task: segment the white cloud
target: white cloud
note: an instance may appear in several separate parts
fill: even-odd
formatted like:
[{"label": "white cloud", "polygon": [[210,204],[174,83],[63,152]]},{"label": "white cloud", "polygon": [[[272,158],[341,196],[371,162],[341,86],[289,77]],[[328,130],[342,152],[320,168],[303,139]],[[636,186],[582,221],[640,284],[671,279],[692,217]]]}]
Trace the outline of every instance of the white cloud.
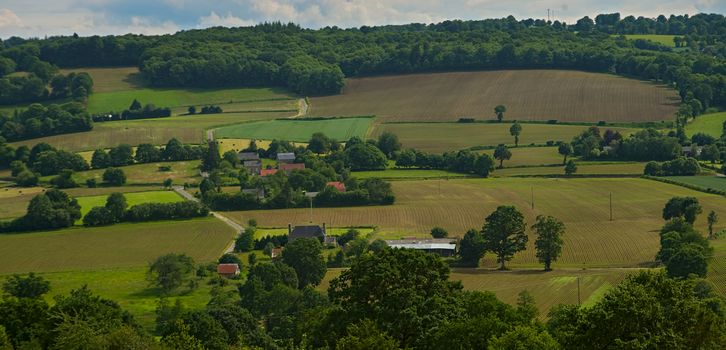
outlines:
[{"label": "white cloud", "polygon": [[199,21],[198,28],[205,28],[218,26],[233,27],[250,26],[256,24],[256,22],[251,20],[247,20],[234,16],[229,12],[224,16],[220,16],[214,10],[208,16],[204,16],[200,17]]},{"label": "white cloud", "polygon": [[0,9],[0,27],[23,27],[23,21],[14,12],[9,9],[4,9]]}]

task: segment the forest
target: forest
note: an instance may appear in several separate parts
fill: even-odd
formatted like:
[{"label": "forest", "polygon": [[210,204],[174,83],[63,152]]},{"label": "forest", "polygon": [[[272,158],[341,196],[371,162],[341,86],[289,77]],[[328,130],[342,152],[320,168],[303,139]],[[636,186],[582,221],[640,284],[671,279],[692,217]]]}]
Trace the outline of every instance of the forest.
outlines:
[{"label": "forest", "polygon": [[[266,23],[251,27],[227,28],[220,27],[181,31],[173,35],[157,36],[128,35],[80,37],[76,35],[43,39],[10,38],[2,43],[2,72],[31,71],[41,62],[60,67],[77,67],[134,65],[139,67],[147,81],[158,86],[191,87],[246,86],[282,86],[302,95],[336,94],[341,91],[346,77],[437,71],[503,69],[551,68],[606,72],[665,82],[677,88],[684,100],[698,100],[697,109],[682,112],[688,114],[699,114],[710,107],[726,105],[726,20],[722,15],[660,16],[656,19],[623,17],[616,13],[582,18],[572,25],[557,21],[517,20],[513,17],[472,21],[453,20],[430,25],[416,24],[343,29],[331,26],[316,30],[302,28],[294,24]],[[651,42],[632,41],[613,34],[679,34],[679,48],[675,49]],[[0,96],[4,96],[5,85],[15,77],[0,78]],[[27,79],[37,76],[34,72]]]}]

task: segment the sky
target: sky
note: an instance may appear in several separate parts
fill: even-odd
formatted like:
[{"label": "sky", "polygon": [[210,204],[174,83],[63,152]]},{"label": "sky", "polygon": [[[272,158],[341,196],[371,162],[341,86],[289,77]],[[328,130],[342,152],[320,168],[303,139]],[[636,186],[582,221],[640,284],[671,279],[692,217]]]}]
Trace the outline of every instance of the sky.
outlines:
[{"label": "sky", "polygon": [[132,33],[149,35],[172,33],[186,29],[196,29],[217,26],[247,26],[267,21],[293,22],[308,28],[318,28],[327,26],[354,27],[369,25],[417,23],[432,23],[450,19],[471,19],[500,18],[512,15],[518,19],[529,18],[547,18],[547,8],[555,15],[551,18],[572,23],[586,15],[593,17],[600,13],[620,12],[623,17],[627,15],[653,17],[664,14],[726,13],[726,0],[507,0],[329,0],[0,0],[0,39],[12,36],[31,37],[78,34],[82,36]]}]

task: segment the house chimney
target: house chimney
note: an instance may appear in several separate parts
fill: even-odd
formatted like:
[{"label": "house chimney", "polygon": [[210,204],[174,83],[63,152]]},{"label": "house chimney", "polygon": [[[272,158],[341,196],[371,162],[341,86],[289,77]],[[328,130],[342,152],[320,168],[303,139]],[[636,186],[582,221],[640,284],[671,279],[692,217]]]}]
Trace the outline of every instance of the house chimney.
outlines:
[{"label": "house chimney", "polygon": [[288,235],[291,235],[292,229],[290,222],[288,225]]}]

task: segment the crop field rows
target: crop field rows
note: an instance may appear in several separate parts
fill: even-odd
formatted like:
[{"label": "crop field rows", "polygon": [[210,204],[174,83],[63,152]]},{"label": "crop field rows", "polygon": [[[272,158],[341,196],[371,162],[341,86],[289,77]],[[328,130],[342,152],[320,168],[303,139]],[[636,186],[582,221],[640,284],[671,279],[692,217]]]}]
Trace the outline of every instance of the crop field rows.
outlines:
[{"label": "crop field rows", "polygon": [[501,70],[495,71],[418,74],[349,79],[341,95],[312,98],[309,116],[375,115],[389,121],[454,121],[462,117],[482,119],[494,119],[494,107],[501,104],[507,107],[506,120],[548,120],[596,122],[600,121],[619,122],[671,120],[677,109],[679,98],[674,90],[646,82],[611,75],[573,71],[547,70]]},{"label": "crop field rows", "polygon": [[[404,148],[413,148],[428,152],[440,153],[446,151],[453,151],[476,146],[495,146],[499,144],[514,145],[514,138],[509,131],[512,124],[508,123],[388,123],[376,124],[370,136],[375,137],[384,132],[390,132],[397,135]],[[560,141],[569,142],[589,126],[571,125],[541,124],[531,124],[523,123],[519,146],[525,146],[533,143],[540,145],[550,141],[555,142]],[[632,133],[637,129],[601,126],[600,129],[612,129],[626,136]]]},{"label": "crop field rows", "polygon": [[[418,181],[397,181],[392,184],[398,200],[391,206],[382,206],[339,208],[317,208],[313,210],[313,222],[326,222],[330,226],[365,226],[376,225],[380,232],[375,235],[382,238],[397,238],[414,235],[426,236],[433,226],[442,226],[454,236],[460,236],[469,228],[481,228],[484,218],[499,205],[514,205],[524,214],[528,225],[532,224],[537,214],[552,215],[564,221],[567,227],[561,264],[569,266],[626,267],[650,266],[659,246],[657,230],[662,226],[661,210],[666,201],[673,196],[695,196],[701,201],[705,212],[726,206],[726,197],[701,193],[676,186],[641,179],[489,179]],[[310,221],[309,209],[296,209],[232,212],[230,217],[242,223],[253,217],[263,226],[282,226]],[[533,249],[534,238],[531,233],[527,251],[516,255],[512,263],[520,268],[538,266]],[[609,220],[609,193],[613,195],[613,221]],[[706,220],[703,214],[696,225],[701,231],[705,230]],[[494,266],[494,257],[488,254],[484,260],[484,266]],[[535,199],[535,210],[531,208],[532,191]]]},{"label": "crop field rows", "polygon": [[213,218],[202,219],[140,223],[126,223],[103,227],[84,228],[78,227],[52,231],[27,233],[11,235],[0,235],[0,274],[36,272],[75,271],[88,271],[104,269],[145,266],[154,259],[167,253],[185,253],[199,262],[215,261],[236,233],[223,222]]}]

